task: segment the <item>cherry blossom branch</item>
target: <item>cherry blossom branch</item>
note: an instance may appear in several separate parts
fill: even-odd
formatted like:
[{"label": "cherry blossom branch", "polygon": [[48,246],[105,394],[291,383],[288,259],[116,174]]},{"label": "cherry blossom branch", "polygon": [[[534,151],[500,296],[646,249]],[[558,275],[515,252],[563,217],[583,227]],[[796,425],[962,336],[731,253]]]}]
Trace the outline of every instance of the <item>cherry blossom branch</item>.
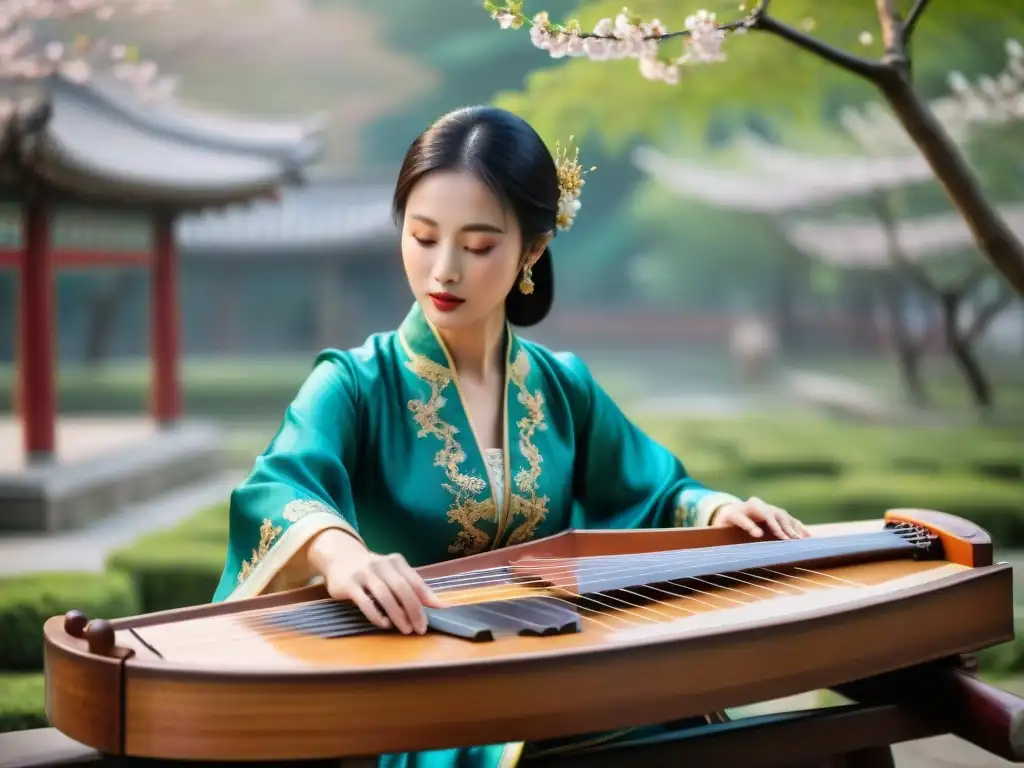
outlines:
[{"label": "cherry blossom branch", "polygon": [[770,0],[763,0],[755,14],[755,21],[751,28],[756,29],[773,34],[800,48],[813,54],[845,70],[874,82],[884,75],[887,67],[883,63],[852,54],[830,45],[806,33],[777,20],[769,15],[767,11]]},{"label": "cherry blossom branch", "polygon": [[[977,126],[999,124],[1016,120],[1024,120],[1024,47],[1016,39],[1008,39],[1005,44],[1007,63],[1003,71],[993,76],[983,75],[973,82],[956,70],[948,75],[950,94],[927,102],[926,107],[936,117],[953,140],[959,143],[966,142]],[[846,108],[840,112],[840,121],[844,128],[858,143],[865,152],[879,155],[895,151],[916,150],[915,146],[904,125],[897,120],[893,112],[885,109],[878,103],[870,103],[862,109]]]},{"label": "cherry blossom branch", "polygon": [[894,0],[876,0],[876,8],[885,54],[884,61],[892,65],[905,67],[907,63],[903,41],[903,29],[902,24],[894,5]]},{"label": "cherry blossom branch", "polygon": [[916,0],[908,14],[906,19],[903,24],[901,35],[902,43],[905,49],[909,45],[911,38],[920,19],[927,10],[930,0]]},{"label": "cherry blossom branch", "polygon": [[47,78],[57,76],[75,82],[84,82],[92,78],[97,68],[108,70],[113,77],[128,84],[144,99],[170,96],[174,88],[174,80],[160,77],[156,63],[140,60],[135,47],[103,40],[93,41],[79,34],[69,43],[56,39],[40,39],[37,34],[38,22],[83,17],[106,21],[127,13],[137,16],[168,10],[174,0],[0,0],[0,84],[4,84],[20,97],[0,98],[0,122],[8,123],[21,108],[14,101],[24,102],[28,97],[25,90],[35,84],[41,91]]},{"label": "cherry blossom branch", "polygon": [[[682,30],[670,31],[658,20],[644,21],[625,9],[614,19],[602,18],[591,32],[585,32],[575,18],[563,24],[553,23],[545,10],[529,18],[523,12],[523,0],[504,0],[504,5],[498,5],[496,0],[484,0],[484,7],[503,29],[518,29],[528,25],[533,44],[555,58],[584,56],[593,60],[638,59],[642,77],[674,85],[679,83],[681,65],[725,61],[722,48],[728,34],[743,34],[752,28],[773,34],[837,66],[877,83],[891,70],[886,64],[852,54],[830,45],[769,15],[770,0],[759,0],[753,10],[736,20],[719,23],[715,14],[702,9],[687,17]],[[660,43],[680,38],[685,46],[681,56],[672,56],[663,52]]]}]

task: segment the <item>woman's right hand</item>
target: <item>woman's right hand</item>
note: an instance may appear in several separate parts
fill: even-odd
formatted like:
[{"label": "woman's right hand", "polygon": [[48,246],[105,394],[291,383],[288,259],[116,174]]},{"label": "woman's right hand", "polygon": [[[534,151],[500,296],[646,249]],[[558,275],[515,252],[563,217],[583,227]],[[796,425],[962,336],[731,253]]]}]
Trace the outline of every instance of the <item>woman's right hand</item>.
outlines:
[{"label": "woman's right hand", "polygon": [[355,538],[341,531],[324,531],[314,542],[313,562],[318,572],[324,577],[329,594],[336,599],[350,599],[373,624],[383,629],[394,627],[405,634],[427,632],[427,618],[423,607],[440,608],[444,606],[420,575],[410,566],[401,554],[380,555],[369,551]]}]

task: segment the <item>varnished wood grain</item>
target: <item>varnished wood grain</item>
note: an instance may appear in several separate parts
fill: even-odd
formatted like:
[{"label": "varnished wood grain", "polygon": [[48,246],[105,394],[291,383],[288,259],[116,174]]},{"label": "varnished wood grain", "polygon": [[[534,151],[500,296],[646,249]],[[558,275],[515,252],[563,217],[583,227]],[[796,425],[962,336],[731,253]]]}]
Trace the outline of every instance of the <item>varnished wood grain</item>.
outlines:
[{"label": "varnished wood grain", "polygon": [[[89,654],[85,640],[65,636],[63,644],[46,643],[44,649],[45,695],[45,708],[48,721],[72,739],[109,753],[120,753],[123,748],[122,709],[122,658],[103,658]],[[43,631],[52,633],[58,630],[63,633],[63,616],[49,619]]]},{"label": "varnished wood grain", "polygon": [[885,521],[897,521],[924,526],[941,540],[945,558],[951,561],[972,567],[991,565],[993,561],[993,547],[989,534],[978,526],[955,516],[932,510],[902,508],[888,510],[885,514]]},{"label": "varnished wood grain", "polygon": [[[205,759],[230,751],[240,759],[342,756],[524,739],[540,739],[679,718],[824,687],[944,656],[954,649],[990,646],[1013,635],[1005,607],[1011,591],[1010,568],[996,566],[948,577],[942,589],[914,588],[901,599],[879,601],[841,615],[825,612],[815,617],[699,636],[689,641],[624,646],[601,653],[446,666],[423,664],[402,674],[370,671],[345,676],[296,673],[283,676],[168,674],[157,666],[128,664],[126,744],[130,754]],[[971,616],[970,621],[950,621],[949,616]]]},{"label": "varnished wood grain", "polygon": [[[764,571],[765,579],[741,571],[739,581],[710,583],[690,595],[668,595],[654,603],[586,612],[582,633],[549,638],[503,637],[492,643],[473,644],[445,636],[377,635],[326,640],[262,628],[250,622],[255,613],[325,597],[322,588],[119,620],[116,651],[123,658],[124,692],[101,717],[124,718],[123,751],[134,756],[185,759],[278,760],[339,757],[563,736],[680,718],[838,684],[1003,642],[1013,636],[1011,569],[1004,565],[979,566],[977,527],[957,518],[943,521],[942,535],[967,546],[946,546],[946,561],[896,560],[803,570]],[[727,545],[751,540],[735,528],[614,532],[569,532],[549,539],[420,569],[429,578],[504,565],[525,557],[579,557]],[[93,673],[113,660],[83,653],[57,619],[46,623],[46,644],[73,654],[73,670],[52,669],[62,678]],[[94,746],[102,734],[95,729],[75,738]],[[845,529],[860,534],[869,524],[860,523]],[[125,633],[131,627],[145,643]]]},{"label": "varnished wood grain", "polygon": [[944,723],[950,732],[1005,760],[1021,763],[1024,759],[1024,699],[981,681],[965,669],[946,663],[899,671],[885,675],[848,684],[839,689],[842,694],[854,700],[868,703],[891,702],[930,720]]},{"label": "varnished wood grain", "polygon": [[[770,574],[771,582],[748,577],[749,584],[731,582],[728,588],[702,584],[702,591],[689,597],[664,598],[658,603],[635,608],[612,600],[582,601],[583,632],[553,637],[504,637],[495,642],[475,643],[442,635],[404,636],[396,632],[327,640],[311,635],[260,629],[248,625],[244,616],[215,617],[140,628],[136,631],[169,662],[214,669],[270,672],[275,669],[329,668],[336,671],[408,667],[426,664],[458,664],[467,661],[581,652],[641,640],[646,633],[652,639],[676,629],[676,637],[685,637],[696,616],[718,612],[724,627],[739,626],[759,618],[781,618],[780,598],[789,598],[788,611],[812,610],[821,606],[823,600],[837,609],[857,595],[858,587],[880,587],[890,582],[893,590],[907,587],[900,579],[909,579],[912,584],[946,577],[964,568],[946,563],[900,560],[849,566],[813,572],[796,571],[787,576]],[[739,609],[745,605],[760,612],[754,616]]]}]

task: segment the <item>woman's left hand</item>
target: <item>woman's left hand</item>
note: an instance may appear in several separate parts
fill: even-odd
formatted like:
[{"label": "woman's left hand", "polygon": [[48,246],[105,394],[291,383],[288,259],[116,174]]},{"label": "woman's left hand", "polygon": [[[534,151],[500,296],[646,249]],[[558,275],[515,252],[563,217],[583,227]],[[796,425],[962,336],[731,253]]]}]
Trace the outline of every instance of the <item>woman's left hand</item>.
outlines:
[{"label": "woman's left hand", "polygon": [[718,527],[731,526],[741,528],[755,537],[762,537],[764,527],[780,539],[808,538],[811,534],[803,524],[783,509],[769,504],[753,496],[744,502],[735,502],[724,505],[719,508],[712,519],[712,525]]}]

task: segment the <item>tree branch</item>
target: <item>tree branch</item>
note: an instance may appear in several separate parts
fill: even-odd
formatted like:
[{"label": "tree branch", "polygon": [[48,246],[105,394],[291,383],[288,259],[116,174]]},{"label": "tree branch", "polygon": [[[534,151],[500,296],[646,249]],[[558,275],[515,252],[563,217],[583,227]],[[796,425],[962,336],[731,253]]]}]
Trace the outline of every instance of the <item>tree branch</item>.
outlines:
[{"label": "tree branch", "polygon": [[948,292],[934,281],[925,268],[913,262],[906,257],[901,248],[896,248],[890,251],[891,257],[898,266],[918,286],[939,299],[943,299]]},{"label": "tree branch", "polygon": [[879,21],[882,40],[885,48],[887,59],[905,61],[906,55],[902,40],[902,26],[894,5],[894,0],[876,0],[876,8]]},{"label": "tree branch", "polygon": [[957,290],[962,299],[970,295],[984,279],[989,273],[989,269],[983,264],[977,264],[968,274]]},{"label": "tree branch", "polygon": [[847,71],[873,82],[879,82],[888,72],[890,68],[884,63],[861,57],[841,50],[773,18],[767,12],[767,2],[765,2],[759,11],[754,14],[751,28],[770,33]]},{"label": "tree branch", "polygon": [[991,302],[987,304],[979,311],[970,327],[965,334],[967,341],[973,343],[986,329],[989,325],[1003,310],[1009,306],[1016,297],[1013,292],[1002,287],[999,295]]},{"label": "tree branch", "polygon": [[925,268],[912,262],[906,255],[899,240],[895,216],[893,214],[888,195],[879,189],[874,189],[867,199],[882,226],[885,238],[887,252],[890,263],[899,269],[914,283],[937,298],[941,298],[947,291],[936,283],[930,276]]},{"label": "tree branch", "polygon": [[953,205],[959,211],[972,234],[973,239],[992,265],[1002,274],[1019,295],[1024,296],[1024,244],[1010,228],[987,198],[978,179],[960,150],[936,117],[904,77],[888,78],[880,84],[880,90],[894,113],[933,171]]},{"label": "tree branch", "polygon": [[914,4],[908,14],[903,26],[901,37],[904,48],[908,46],[916,26],[920,19],[927,10],[930,0],[915,0]]}]

